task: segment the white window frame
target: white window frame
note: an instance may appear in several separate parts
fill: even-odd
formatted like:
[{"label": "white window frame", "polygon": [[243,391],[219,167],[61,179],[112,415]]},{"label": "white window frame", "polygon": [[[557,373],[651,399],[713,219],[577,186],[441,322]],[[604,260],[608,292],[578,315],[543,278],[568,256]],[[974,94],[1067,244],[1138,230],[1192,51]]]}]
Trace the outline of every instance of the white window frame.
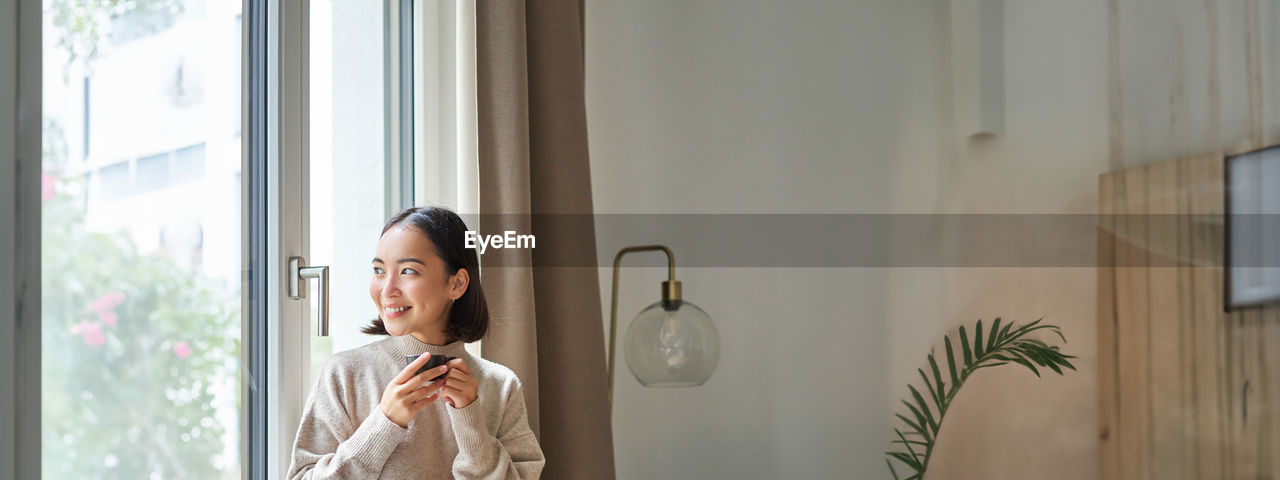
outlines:
[{"label": "white window frame", "polygon": [[[478,213],[478,168],[476,143],[475,56],[475,0],[436,2],[385,0],[387,8],[388,102],[388,186],[395,194],[389,196],[388,213],[405,206],[439,202],[462,213]],[[309,301],[289,301],[284,280],[289,256],[299,255],[309,259],[309,173],[307,164],[309,140],[309,12],[306,0],[268,0],[268,16],[268,109],[268,184],[277,188],[268,195],[268,257],[276,260],[268,265],[268,395],[267,470],[273,478],[285,478],[297,429],[310,388],[306,383],[310,370],[309,321],[311,317]],[[411,53],[400,50],[402,34],[400,8],[414,6],[410,20],[414,37]],[[402,99],[402,63],[414,60],[413,101]],[[479,356],[478,342],[467,345],[468,350]],[[436,71],[424,71],[427,64],[438,65]],[[426,27],[435,29],[436,35],[424,35]],[[411,164],[405,152],[413,151]]]},{"label": "white window frame", "polygon": [[267,257],[273,261],[267,262],[267,411],[266,458],[268,475],[273,478],[284,478],[289,464],[293,442],[307,392],[305,382],[308,357],[308,302],[289,300],[285,277],[288,271],[287,258],[299,255],[309,259],[308,232],[309,174],[306,161],[309,145],[309,3],[304,0],[279,0],[267,2],[267,148]]}]

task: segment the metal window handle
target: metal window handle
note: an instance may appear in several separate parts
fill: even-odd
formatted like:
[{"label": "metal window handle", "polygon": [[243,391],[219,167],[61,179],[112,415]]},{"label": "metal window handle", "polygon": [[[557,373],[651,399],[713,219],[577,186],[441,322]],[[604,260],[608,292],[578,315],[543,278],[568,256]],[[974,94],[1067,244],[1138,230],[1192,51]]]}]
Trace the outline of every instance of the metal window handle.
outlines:
[{"label": "metal window handle", "polygon": [[307,266],[304,257],[294,256],[289,259],[289,273],[288,286],[290,298],[297,300],[305,299],[308,291],[304,282],[307,279],[319,279],[318,290],[320,297],[318,301],[318,336],[329,336],[329,266]]}]

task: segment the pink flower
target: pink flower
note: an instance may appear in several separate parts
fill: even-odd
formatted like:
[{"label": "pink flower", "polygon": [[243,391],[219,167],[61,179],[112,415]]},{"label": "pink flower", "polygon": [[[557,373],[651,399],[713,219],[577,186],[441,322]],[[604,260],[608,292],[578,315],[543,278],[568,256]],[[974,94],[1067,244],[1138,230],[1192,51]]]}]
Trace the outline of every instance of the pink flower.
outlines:
[{"label": "pink flower", "polygon": [[95,346],[102,346],[105,342],[105,337],[100,328],[85,333],[84,338],[85,342],[90,345]]},{"label": "pink flower", "polygon": [[111,327],[115,326],[117,324],[118,318],[114,312],[107,311],[105,312],[100,312],[99,317],[106,326]]},{"label": "pink flower", "polygon": [[91,302],[88,307],[90,310],[100,314],[106,311],[113,310],[116,306],[124,301],[125,297],[122,292],[111,292],[100,297]]},{"label": "pink flower", "polygon": [[42,176],[42,203],[46,203],[56,195],[56,189],[57,177],[52,175],[44,174]]},{"label": "pink flower", "polygon": [[70,326],[70,333],[74,335],[81,335],[84,341],[88,344],[94,346],[99,346],[105,344],[105,338],[101,326],[97,323],[82,319],[80,323]]},{"label": "pink flower", "polygon": [[71,327],[72,334],[78,334],[82,335],[84,341],[88,344],[94,346],[99,346],[105,343],[105,338],[101,326],[96,323],[87,321],[84,321]]},{"label": "pink flower", "polygon": [[187,358],[191,353],[191,349],[189,345],[184,341],[178,341],[172,348],[173,354],[179,358]]}]

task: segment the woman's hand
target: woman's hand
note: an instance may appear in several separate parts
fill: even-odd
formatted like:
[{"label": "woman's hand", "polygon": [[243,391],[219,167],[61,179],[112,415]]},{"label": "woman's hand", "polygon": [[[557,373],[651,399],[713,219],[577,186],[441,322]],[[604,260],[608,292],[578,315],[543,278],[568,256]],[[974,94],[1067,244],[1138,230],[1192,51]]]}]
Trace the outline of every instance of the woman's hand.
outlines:
[{"label": "woman's hand", "polygon": [[443,380],[444,386],[440,394],[445,398],[445,402],[456,409],[464,408],[476,400],[478,393],[478,383],[471,374],[468,367],[463,359],[459,358],[451,361],[446,364],[451,369]]},{"label": "woman's hand", "polygon": [[431,355],[425,353],[404,368],[383,391],[379,406],[386,417],[401,428],[406,428],[417,413],[439,397],[439,390],[445,386],[443,379],[433,382],[430,379],[450,371],[449,365],[443,365],[414,376],[414,372],[428,361]]}]

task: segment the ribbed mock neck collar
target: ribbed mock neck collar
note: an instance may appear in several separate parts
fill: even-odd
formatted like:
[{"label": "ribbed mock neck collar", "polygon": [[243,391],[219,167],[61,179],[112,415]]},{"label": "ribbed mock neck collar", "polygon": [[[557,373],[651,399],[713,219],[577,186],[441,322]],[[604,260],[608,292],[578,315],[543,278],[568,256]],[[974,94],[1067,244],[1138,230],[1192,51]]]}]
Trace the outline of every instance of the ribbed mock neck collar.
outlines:
[{"label": "ribbed mock neck collar", "polygon": [[435,345],[422,342],[411,335],[407,334],[400,336],[395,336],[390,339],[389,344],[397,355],[415,355],[429,352],[434,355],[442,354],[457,357],[462,357],[466,355],[465,343],[461,341],[457,341],[444,345]]}]

